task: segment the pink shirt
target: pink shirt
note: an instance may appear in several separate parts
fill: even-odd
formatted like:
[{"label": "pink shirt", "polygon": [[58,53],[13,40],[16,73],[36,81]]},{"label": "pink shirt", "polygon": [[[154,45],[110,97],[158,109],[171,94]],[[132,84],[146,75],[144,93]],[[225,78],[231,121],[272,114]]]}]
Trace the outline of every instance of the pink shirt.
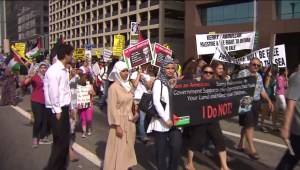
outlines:
[{"label": "pink shirt", "polygon": [[31,97],[31,101],[37,102],[38,103],[45,104],[45,101],[43,88],[44,84],[42,79],[40,78],[38,74],[35,74],[32,79],[31,82],[33,89]]},{"label": "pink shirt", "polygon": [[275,93],[278,95],[284,95],[285,93],[286,88],[287,90],[287,83],[286,78],[282,75],[281,75],[277,77],[276,84],[276,89]]}]

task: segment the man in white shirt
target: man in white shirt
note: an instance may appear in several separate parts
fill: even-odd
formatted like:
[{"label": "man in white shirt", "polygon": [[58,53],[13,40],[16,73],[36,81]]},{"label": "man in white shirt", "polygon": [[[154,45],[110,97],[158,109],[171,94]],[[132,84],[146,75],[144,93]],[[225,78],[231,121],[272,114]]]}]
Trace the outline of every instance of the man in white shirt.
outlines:
[{"label": "man in white shirt", "polygon": [[69,82],[69,74],[66,65],[71,64],[73,57],[73,51],[74,49],[71,45],[63,44],[57,48],[57,56],[58,60],[47,71],[45,75],[44,81],[44,85],[45,105],[46,106],[50,121],[53,134],[53,144],[51,154],[47,165],[45,170],[55,170],[53,169],[65,170],[67,169],[67,165],[70,136],[69,111],[69,106],[71,102],[71,96]]}]

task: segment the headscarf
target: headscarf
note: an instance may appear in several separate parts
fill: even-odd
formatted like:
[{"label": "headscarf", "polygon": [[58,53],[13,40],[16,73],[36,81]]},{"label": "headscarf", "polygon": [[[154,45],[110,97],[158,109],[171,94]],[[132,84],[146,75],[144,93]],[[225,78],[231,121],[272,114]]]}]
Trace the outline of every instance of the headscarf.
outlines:
[{"label": "headscarf", "polygon": [[48,64],[47,66],[46,62],[40,62],[38,65],[38,73],[39,77],[43,80],[44,79],[44,75],[40,72],[39,68],[44,65],[44,67],[45,65],[47,69],[48,68]]},{"label": "headscarf", "polygon": [[123,70],[128,69],[126,63],[122,61],[117,61],[119,62],[116,62],[113,68],[113,69],[109,75],[108,79],[111,81],[115,81],[119,83],[123,88],[125,88],[126,91],[129,92],[131,91],[131,86],[129,82],[129,75],[126,80],[124,80],[121,78],[119,73]]},{"label": "headscarf", "polygon": [[174,64],[173,59],[169,58],[170,57],[165,57],[165,58],[162,62],[160,70],[160,74],[158,75],[157,79],[161,81],[162,83],[163,84],[168,87],[169,86],[168,84],[168,80],[171,79],[167,77],[165,73],[166,66],[169,64]]}]

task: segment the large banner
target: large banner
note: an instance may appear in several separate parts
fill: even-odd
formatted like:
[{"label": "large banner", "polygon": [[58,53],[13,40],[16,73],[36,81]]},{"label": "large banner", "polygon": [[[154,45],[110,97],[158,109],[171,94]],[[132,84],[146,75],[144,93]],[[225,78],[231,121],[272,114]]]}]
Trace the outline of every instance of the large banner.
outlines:
[{"label": "large banner", "polygon": [[197,34],[196,37],[197,54],[199,55],[210,54],[214,54],[219,44],[219,40],[223,39],[222,40],[227,52],[248,49],[253,49],[255,32],[243,32],[239,33],[232,33],[212,34]]},{"label": "large banner", "polygon": [[83,48],[76,48],[75,50],[74,48],[74,52],[73,56],[74,54],[74,59],[79,60],[84,60],[85,58],[85,49]]},{"label": "large banner", "polygon": [[[249,64],[251,59],[253,58],[257,58],[261,61],[261,65],[264,67],[266,67],[270,65],[271,63],[269,57],[270,51],[270,47],[266,47],[268,48],[263,48],[246,55],[242,57],[236,58],[237,59],[229,57],[231,56],[225,55],[224,56],[224,51],[220,50],[220,48],[217,49],[213,57],[213,60],[219,60],[217,61],[227,62],[240,65],[245,64]],[[287,63],[285,49],[285,45],[283,44],[281,45],[274,46],[273,51],[273,59],[272,63],[277,65],[279,67],[287,67]]]},{"label": "large banner", "polygon": [[132,46],[138,43],[139,41],[139,26],[138,22],[131,22],[130,27],[130,46]]},{"label": "large banner", "polygon": [[247,114],[250,110],[252,106],[253,97],[256,84],[256,77],[247,77],[245,78],[233,79],[232,81],[218,80],[201,81],[191,80],[182,80],[178,81],[174,88],[172,92],[173,120],[175,126],[197,125],[206,123],[230,117],[236,116],[240,114]]},{"label": "large banner", "polygon": [[121,57],[122,55],[123,50],[125,46],[125,36],[123,35],[114,35],[114,39],[113,54],[114,56]]},{"label": "large banner", "polygon": [[160,67],[162,62],[165,58],[166,57],[170,57],[171,59],[172,54],[172,50],[168,49],[168,48],[157,43],[155,43],[154,46],[154,52],[153,57],[154,55],[153,65]]},{"label": "large banner", "polygon": [[123,50],[124,61],[125,61],[129,69],[135,68],[146,63],[151,62],[152,58],[152,50],[150,41],[147,39],[135,45],[130,47]]}]

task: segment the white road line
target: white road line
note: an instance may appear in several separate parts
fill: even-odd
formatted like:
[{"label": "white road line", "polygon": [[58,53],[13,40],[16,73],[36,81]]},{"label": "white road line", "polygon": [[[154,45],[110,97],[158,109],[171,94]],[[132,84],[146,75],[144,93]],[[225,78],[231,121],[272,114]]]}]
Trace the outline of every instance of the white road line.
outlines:
[{"label": "white road line", "polygon": [[[94,164],[99,167],[101,167],[101,163],[102,164],[100,159],[94,154],[88,150],[76,143],[74,143],[72,147],[73,147],[74,150],[88,160]],[[25,117],[29,119],[30,119],[31,115],[23,109],[21,107],[17,106],[10,106]]]},{"label": "white road line", "polygon": [[[264,140],[254,138],[254,142],[255,140],[256,142],[265,144],[277,147],[286,149],[287,147],[287,146],[280,144]],[[237,137],[240,138],[240,134],[238,134],[226,131],[222,131],[224,135],[225,134],[231,136]]]}]

